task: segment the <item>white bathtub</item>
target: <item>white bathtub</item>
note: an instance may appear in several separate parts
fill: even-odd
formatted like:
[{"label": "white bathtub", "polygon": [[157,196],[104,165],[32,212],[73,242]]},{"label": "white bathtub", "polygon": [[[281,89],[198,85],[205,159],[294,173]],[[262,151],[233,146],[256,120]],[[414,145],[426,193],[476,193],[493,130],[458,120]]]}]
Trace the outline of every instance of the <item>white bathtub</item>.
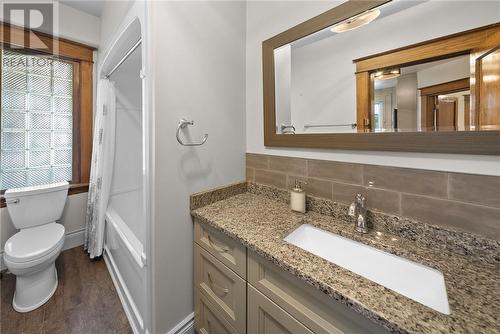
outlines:
[{"label": "white bathtub", "polygon": [[[114,211],[113,216],[117,216],[122,217],[122,221],[127,225],[128,229],[121,229],[127,232],[130,231],[133,235],[126,238],[132,241],[136,239],[140,244],[144,244],[145,240],[145,223],[143,205],[143,192],[141,186],[130,186],[132,187],[117,189],[113,189],[109,200],[108,211]],[[134,248],[136,249],[141,246],[133,244]]]},{"label": "white bathtub", "polygon": [[145,330],[144,321],[146,302],[145,280],[146,274],[144,265],[146,260],[143,250],[143,245],[141,242],[117,212],[117,210],[110,205],[106,212],[106,227],[105,250],[104,257],[109,270],[134,333],[144,333]]}]

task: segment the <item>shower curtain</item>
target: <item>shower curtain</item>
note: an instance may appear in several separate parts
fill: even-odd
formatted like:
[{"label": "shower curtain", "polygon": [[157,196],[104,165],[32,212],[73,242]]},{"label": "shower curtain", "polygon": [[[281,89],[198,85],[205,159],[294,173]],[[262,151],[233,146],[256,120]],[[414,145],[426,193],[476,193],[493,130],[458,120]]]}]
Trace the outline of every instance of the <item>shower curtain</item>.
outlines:
[{"label": "shower curtain", "polygon": [[115,120],[116,106],[115,89],[113,83],[106,79],[101,79],[98,84],[97,91],[97,109],[94,122],[93,144],[91,168],[88,197],[86,220],[85,248],[89,254],[90,258],[101,256],[103,251],[105,216],[110,192],[112,177],[114,156],[115,138]]}]

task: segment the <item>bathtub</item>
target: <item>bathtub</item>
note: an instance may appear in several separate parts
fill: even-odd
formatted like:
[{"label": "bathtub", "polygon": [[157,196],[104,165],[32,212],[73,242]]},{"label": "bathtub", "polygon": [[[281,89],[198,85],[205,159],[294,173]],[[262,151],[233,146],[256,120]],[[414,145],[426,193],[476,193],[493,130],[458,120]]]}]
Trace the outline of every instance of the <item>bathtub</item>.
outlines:
[{"label": "bathtub", "polygon": [[146,309],[146,271],[145,264],[146,258],[144,252],[142,243],[134,232],[118,213],[119,212],[112,204],[113,200],[108,207],[105,217],[106,222],[104,256],[105,261],[114,283],[134,333],[145,333],[144,317]]}]

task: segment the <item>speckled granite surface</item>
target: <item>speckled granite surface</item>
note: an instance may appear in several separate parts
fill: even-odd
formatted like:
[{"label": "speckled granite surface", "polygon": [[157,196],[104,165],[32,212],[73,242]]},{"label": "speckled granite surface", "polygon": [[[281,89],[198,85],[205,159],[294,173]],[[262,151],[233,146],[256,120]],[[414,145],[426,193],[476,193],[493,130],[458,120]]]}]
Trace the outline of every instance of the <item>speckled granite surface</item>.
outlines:
[{"label": "speckled granite surface", "polygon": [[[454,231],[431,225],[406,218],[401,217],[378,212],[369,211],[367,217],[374,230],[379,231],[386,232],[415,242],[422,247],[429,247],[439,250],[445,250],[463,255],[474,257],[479,260],[498,265],[500,265],[500,242],[495,240],[485,238],[478,235],[460,231]],[[331,216],[341,221],[350,221],[351,219],[347,214],[348,206],[342,203],[337,203],[324,199],[307,196],[307,210]],[[248,183],[247,187],[247,191],[282,203],[289,203],[289,194],[287,191],[259,184],[252,183]],[[212,197],[211,191],[207,191],[202,196]]]},{"label": "speckled granite surface", "polygon": [[[230,196],[221,196],[222,200],[212,201],[209,205],[195,208],[191,213],[202,223],[207,224],[236,240],[282,268],[395,333],[500,333],[500,325],[497,318],[500,313],[500,265],[484,261],[483,257],[465,256],[440,247],[423,247],[422,242],[403,236],[416,234],[406,231],[402,236],[379,230],[377,225],[368,235],[361,235],[354,232],[351,224],[340,218],[342,214],[340,204],[310,200],[311,208],[326,214],[311,211],[303,215],[291,212],[286,202],[286,193],[249,184],[246,192]],[[445,315],[405,297],[371,281],[285,242],[283,238],[304,222],[326,230],[435,268],[444,273],[451,313]],[[338,210],[339,217],[332,213]],[[380,226],[384,226],[388,223],[384,221]]]},{"label": "speckled granite surface", "polygon": [[193,210],[236,195],[242,193],[247,192],[248,187],[246,182],[240,182],[232,184],[213,189],[209,191],[201,192],[190,195],[190,209]]}]

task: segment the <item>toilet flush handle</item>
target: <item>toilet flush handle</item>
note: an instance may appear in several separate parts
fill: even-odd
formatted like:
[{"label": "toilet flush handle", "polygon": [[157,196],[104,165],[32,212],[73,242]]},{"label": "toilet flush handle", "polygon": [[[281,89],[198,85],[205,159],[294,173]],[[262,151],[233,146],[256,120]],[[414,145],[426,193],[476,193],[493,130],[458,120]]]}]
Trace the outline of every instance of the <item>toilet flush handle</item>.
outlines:
[{"label": "toilet flush handle", "polygon": [[4,202],[8,205],[9,204],[18,204],[20,201],[20,199],[16,198],[16,199],[7,200]]}]

